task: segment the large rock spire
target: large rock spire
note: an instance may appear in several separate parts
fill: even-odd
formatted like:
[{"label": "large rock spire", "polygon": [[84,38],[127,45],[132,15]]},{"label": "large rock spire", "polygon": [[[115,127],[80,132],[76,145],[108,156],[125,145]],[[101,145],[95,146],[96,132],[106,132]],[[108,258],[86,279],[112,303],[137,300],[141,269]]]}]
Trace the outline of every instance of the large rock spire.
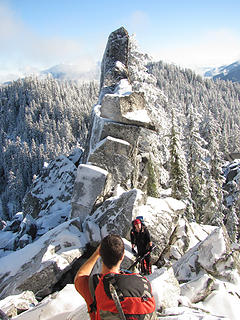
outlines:
[{"label": "large rock spire", "polygon": [[129,40],[129,36],[127,30],[122,27],[115,31],[110,34],[103,57],[101,65],[101,69],[100,88],[102,91],[103,87],[108,87],[110,92],[111,90],[114,91],[116,84],[122,79],[128,79],[128,58]]},{"label": "large rock spire", "polygon": [[129,78],[129,74],[128,65],[130,48],[129,43],[130,39],[127,31],[122,27],[110,34],[103,57],[102,62],[99,100],[92,113],[91,126],[89,137],[82,162],[78,169],[72,199],[72,217],[80,217],[82,222],[96,207],[96,204],[101,204],[103,200],[110,196],[117,186],[121,186],[126,191],[136,188],[148,193],[149,185],[155,186],[154,176],[152,172],[159,165],[153,161],[154,157],[152,153],[157,154],[158,138],[157,132],[154,129],[153,122],[149,115],[146,105],[144,92],[137,91],[133,91]]}]

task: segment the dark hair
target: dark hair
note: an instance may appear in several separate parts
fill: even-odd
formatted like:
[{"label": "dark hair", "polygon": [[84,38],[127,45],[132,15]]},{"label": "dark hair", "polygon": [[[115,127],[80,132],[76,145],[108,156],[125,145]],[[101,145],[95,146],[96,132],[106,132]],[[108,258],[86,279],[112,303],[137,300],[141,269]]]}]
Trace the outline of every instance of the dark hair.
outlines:
[{"label": "dark hair", "polygon": [[124,244],[122,239],[119,235],[111,234],[107,236],[101,241],[100,250],[99,252],[104,264],[109,268],[111,268],[117,264],[122,257],[124,253]]}]

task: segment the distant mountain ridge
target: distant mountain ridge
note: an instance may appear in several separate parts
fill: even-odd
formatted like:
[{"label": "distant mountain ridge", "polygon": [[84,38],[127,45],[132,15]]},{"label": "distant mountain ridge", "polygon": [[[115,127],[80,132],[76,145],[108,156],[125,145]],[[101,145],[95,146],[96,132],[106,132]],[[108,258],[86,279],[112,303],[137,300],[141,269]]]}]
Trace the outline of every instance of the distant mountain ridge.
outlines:
[{"label": "distant mountain ridge", "polygon": [[[143,216],[155,247],[152,253],[153,274],[145,275],[152,285],[152,293],[156,302],[157,319],[195,319],[214,320],[225,319],[238,320],[240,305],[239,195],[240,169],[240,160],[229,164],[222,161],[223,155],[232,150],[239,151],[240,84],[226,81],[214,81],[197,76],[190,70],[182,70],[173,65],[165,65],[161,62],[145,64],[146,56],[138,51],[135,43],[125,28],[121,27],[110,34],[102,60],[99,96],[97,99],[95,82],[79,84],[71,81],[58,81],[48,76],[44,80],[26,79],[12,84],[0,91],[1,136],[0,153],[0,191],[3,184],[7,187],[2,197],[4,214],[10,203],[13,207],[12,216],[5,214],[7,221],[1,221],[0,240],[0,313],[7,319],[29,320],[34,319],[62,320],[89,319],[84,298],[80,299],[73,283],[77,271],[106,234],[118,234],[124,239],[125,253],[121,268],[125,271],[135,259],[128,239],[132,221],[138,215]],[[34,178],[31,187],[26,189],[21,212],[12,205],[21,190],[16,182],[26,181],[28,177]],[[34,170],[40,156],[45,162],[40,174]],[[101,272],[98,263],[91,274]],[[49,160],[58,157],[46,164],[47,151]],[[88,108],[91,101],[93,109]],[[31,161],[25,161],[29,155]]]},{"label": "distant mountain ridge", "polygon": [[50,74],[54,79],[61,80],[85,80],[89,81],[94,80],[99,80],[100,72],[100,67],[96,66],[97,67],[88,71],[82,71],[82,70],[78,65],[64,64],[58,64],[48,69],[41,71],[41,75],[45,75]]},{"label": "distant mountain ridge", "polygon": [[[49,67],[48,69],[36,71],[29,75],[19,75],[19,79],[23,79],[31,77],[38,77],[39,79],[43,79],[49,76],[53,78],[54,79],[61,81],[73,81],[78,82],[99,81],[100,75],[100,65],[98,64],[94,67],[88,70],[84,70],[81,65],[73,64],[66,64],[62,63]],[[18,81],[16,80],[11,80],[3,82],[2,83],[0,79],[0,87],[6,86],[10,85],[13,81]]]},{"label": "distant mountain ridge", "polygon": [[205,78],[206,77],[209,77],[215,80],[218,79],[224,80],[228,80],[234,82],[240,82],[240,60],[237,61],[227,66],[226,65],[216,68],[211,69],[204,73]]}]

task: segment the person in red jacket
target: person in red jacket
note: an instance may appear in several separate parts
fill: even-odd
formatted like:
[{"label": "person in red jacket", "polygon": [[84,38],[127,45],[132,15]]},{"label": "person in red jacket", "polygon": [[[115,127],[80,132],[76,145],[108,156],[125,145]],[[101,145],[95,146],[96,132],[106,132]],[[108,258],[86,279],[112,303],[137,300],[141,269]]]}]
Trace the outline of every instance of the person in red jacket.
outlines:
[{"label": "person in red jacket", "polygon": [[[139,274],[125,274],[120,271],[120,266],[124,256],[124,244],[122,238],[117,235],[108,235],[102,240],[100,245],[88,260],[81,266],[76,275],[74,280],[75,288],[83,297],[87,304],[91,319],[91,320],[114,319],[118,318],[119,309],[116,304],[114,297],[112,296],[109,284],[109,280],[114,280],[112,283],[116,289],[116,292],[120,291],[122,295],[119,299],[121,304],[120,308],[128,320],[129,315],[133,320],[136,313],[138,318],[141,314],[148,315],[148,319],[156,320],[157,319],[155,311],[155,300],[152,294],[150,282],[144,277]],[[100,256],[102,259],[102,270],[99,276],[99,281],[95,289],[95,297],[93,297],[90,290],[89,281],[91,272],[95,264]],[[95,300],[95,310],[90,307]]]}]

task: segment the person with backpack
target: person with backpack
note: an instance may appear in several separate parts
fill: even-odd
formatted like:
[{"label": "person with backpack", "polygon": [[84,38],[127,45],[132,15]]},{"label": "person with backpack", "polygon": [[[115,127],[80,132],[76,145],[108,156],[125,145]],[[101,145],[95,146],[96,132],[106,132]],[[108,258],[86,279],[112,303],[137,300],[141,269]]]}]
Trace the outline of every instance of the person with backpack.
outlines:
[{"label": "person with backpack", "polygon": [[[125,320],[157,320],[155,309],[155,300],[153,296],[150,282],[142,275],[134,273],[125,273],[119,270],[124,257],[124,244],[122,238],[117,235],[110,234],[104,238],[99,246],[89,259],[81,266],[76,275],[74,280],[75,288],[83,297],[87,304],[91,320],[114,320],[118,319]],[[90,276],[92,269],[100,256],[102,259],[102,269],[101,274]]]},{"label": "person with backpack", "polygon": [[[136,256],[136,254],[141,257],[142,257],[140,265],[140,269],[141,274],[146,275],[151,274],[152,272],[151,259],[151,254],[150,256],[153,247],[149,231],[140,218],[136,218],[132,223],[133,228],[131,229],[130,234],[131,241],[132,247],[132,251]],[[135,246],[137,247],[137,251],[136,253]]]}]

